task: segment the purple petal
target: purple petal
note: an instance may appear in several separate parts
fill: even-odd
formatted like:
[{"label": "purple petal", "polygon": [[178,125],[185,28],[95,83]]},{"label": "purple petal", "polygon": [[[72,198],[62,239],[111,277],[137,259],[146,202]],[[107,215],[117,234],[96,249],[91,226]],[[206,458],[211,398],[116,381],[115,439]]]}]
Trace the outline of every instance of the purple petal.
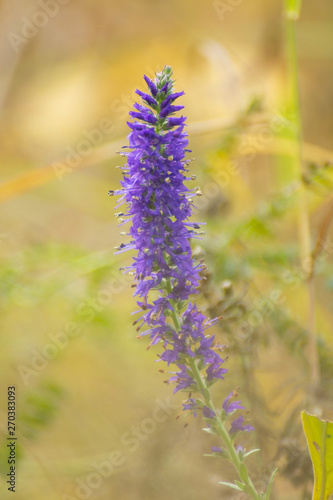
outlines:
[{"label": "purple petal", "polygon": [[240,431],[245,431],[249,432],[254,430],[254,428],[250,425],[243,425],[244,420],[243,416],[240,416],[240,417],[233,421],[231,425],[230,432],[230,434],[233,434]]},{"label": "purple petal", "polygon": [[151,92],[154,97],[157,95],[158,91],[156,86],[148,77],[144,75],[144,78]]}]

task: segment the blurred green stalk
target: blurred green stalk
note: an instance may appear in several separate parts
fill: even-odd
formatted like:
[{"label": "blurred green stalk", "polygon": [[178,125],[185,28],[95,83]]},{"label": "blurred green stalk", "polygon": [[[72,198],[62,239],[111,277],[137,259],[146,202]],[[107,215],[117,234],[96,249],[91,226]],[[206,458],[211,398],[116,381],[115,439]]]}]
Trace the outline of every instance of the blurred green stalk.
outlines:
[{"label": "blurred green stalk", "polygon": [[302,4],[302,0],[285,0],[285,14],[287,18],[288,19],[292,20],[296,20],[299,18]]},{"label": "blurred green stalk", "polygon": [[[290,112],[294,118],[294,128],[291,132],[295,143],[295,148],[293,176],[297,181],[304,179],[306,172],[303,155],[303,141],[301,111],[300,107],[299,86],[295,27],[296,21],[299,17],[301,8],[301,0],[285,0],[285,29],[288,69],[288,104]],[[320,376],[319,371],[315,317],[315,299],[313,273],[309,273],[307,281],[308,309],[308,329],[309,333],[308,352],[308,357],[311,373],[311,384],[314,390],[318,385]],[[298,207],[299,223],[300,251],[301,267],[307,270],[312,260],[312,250],[310,220],[308,202],[308,196],[305,184],[301,182]]]}]

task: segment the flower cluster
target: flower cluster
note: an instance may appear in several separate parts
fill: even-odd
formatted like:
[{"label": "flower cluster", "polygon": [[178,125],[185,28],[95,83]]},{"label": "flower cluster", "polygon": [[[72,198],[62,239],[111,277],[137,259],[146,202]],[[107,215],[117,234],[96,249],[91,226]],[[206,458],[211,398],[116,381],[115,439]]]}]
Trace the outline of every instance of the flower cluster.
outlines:
[{"label": "flower cluster", "polygon": [[[149,345],[162,343],[164,349],[160,359],[179,368],[168,381],[176,383],[175,391],[184,390],[203,393],[195,371],[208,388],[219,379],[223,379],[227,369],[223,366],[225,361],[220,354],[222,347],[214,344],[214,336],[206,335],[206,329],[219,319],[208,321],[189,297],[196,293],[201,271],[204,267],[203,262],[196,262],[193,257],[190,244],[191,239],[200,237],[200,224],[189,221],[194,207],[192,197],[202,194],[199,188],[190,189],[185,185],[185,181],[195,180],[195,176],[187,176],[189,160],[185,159],[188,144],[187,135],[184,130],[186,118],[173,116],[184,107],[173,104],[184,92],[174,93],[171,67],[166,67],[151,80],[145,76],[149,94],[136,90],[142,100],[130,114],[134,121],[128,123],[130,130],[128,151],[121,153],[127,157],[121,189],[109,193],[121,196],[117,208],[125,203],[126,211],[117,213],[121,226],[130,220],[131,226],[127,235],[131,239],[116,249],[120,252],[134,248],[137,253],[131,266],[124,268],[135,276],[135,295],[143,315],[135,322],[140,337],[147,336],[151,339]],[[184,404],[184,408],[194,413],[200,408],[205,418],[213,418],[216,414],[213,408],[201,403],[199,399],[190,398]],[[242,407],[237,403],[230,403],[230,394],[223,404],[221,411],[225,416]],[[243,425],[243,416],[232,423],[232,432],[253,429]]]}]

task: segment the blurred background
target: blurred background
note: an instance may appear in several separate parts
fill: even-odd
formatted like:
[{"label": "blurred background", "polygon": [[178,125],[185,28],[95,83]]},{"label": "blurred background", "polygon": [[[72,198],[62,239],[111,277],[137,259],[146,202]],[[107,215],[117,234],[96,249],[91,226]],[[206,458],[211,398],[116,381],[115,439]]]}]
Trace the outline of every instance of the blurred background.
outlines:
[{"label": "blurred background", "polygon": [[[51,0],[2,2],[1,9],[0,134],[1,153],[0,214],[1,387],[0,482],[1,498],[7,498],[7,386],[16,386],[18,454],[17,500],[121,499],[126,500],[230,498],[230,492],[217,482],[234,478],[229,464],[204,456],[215,442],[203,432],[201,419],[177,417],[184,394],[173,395],[155,361],[158,348],[147,352],[144,340],[138,343],[131,313],[137,309],[129,277],[118,271],[132,256],[112,253],[122,239],[114,215],[115,200],[107,196],[108,189],[117,189],[122,175],[115,167],[125,162],[115,153],[126,143],[128,114],[135,100],[135,88],[145,89],[143,73],[151,77],[166,64],[173,66],[177,92],[184,89],[191,155],[191,173],[197,176],[204,196],[197,199],[196,221],[207,221],[205,238],[194,245],[196,254],[205,256],[209,270],[197,299],[208,316],[224,315],[214,333],[227,348],[229,374],[216,390],[217,401],[237,387],[256,431],[239,439],[247,448],[260,446],[264,451],[248,460],[257,486],[264,489],[273,467],[279,467],[273,498],[298,499],[311,498],[312,472],[300,423],[300,409],[332,419],[333,368],[332,309],[333,269],[332,208],[333,2],[306,0],[296,28],[304,162],[302,175],[294,169],[296,117],[289,93],[286,32],[282,0],[206,2],[199,0],[122,0]],[[302,259],[302,213],[311,228],[311,261]],[[313,392],[308,390],[318,360],[320,377]],[[309,348],[309,332],[316,336],[317,358]],[[309,272],[313,294],[309,304]]]}]

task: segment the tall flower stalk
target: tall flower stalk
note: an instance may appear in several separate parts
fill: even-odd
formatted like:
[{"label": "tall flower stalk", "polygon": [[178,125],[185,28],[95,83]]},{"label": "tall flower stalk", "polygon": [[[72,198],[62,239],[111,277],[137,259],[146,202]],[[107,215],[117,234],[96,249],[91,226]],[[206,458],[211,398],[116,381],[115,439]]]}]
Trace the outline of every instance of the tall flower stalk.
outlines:
[{"label": "tall flower stalk", "polygon": [[189,160],[185,159],[188,144],[187,135],[184,130],[186,117],[174,115],[184,107],[173,103],[185,92],[175,93],[171,67],[165,66],[163,70],[157,73],[154,81],[144,76],[148,89],[147,93],[136,90],[143,102],[134,104],[135,111],[129,112],[134,121],[128,123],[130,128],[129,143],[122,154],[127,157],[121,189],[108,193],[121,196],[117,207],[125,205],[124,211],[116,213],[121,225],[131,222],[129,230],[120,234],[130,237],[130,241],[117,247],[117,253],[132,249],[137,252],[132,264],[124,270],[133,274],[135,291],[141,315],[135,322],[139,338],[148,337],[148,347],[158,344],[164,349],[157,360],[166,362],[168,367],[173,367],[168,382],[175,385],[174,392],[185,391],[188,397],[183,403],[184,411],[196,415],[200,411],[207,425],[206,431],[216,436],[220,441],[219,446],[213,448],[212,454],[231,461],[239,477],[234,483],[220,483],[245,493],[256,500],[269,500],[272,479],[266,492],[258,493],[250,478],[245,461],[247,456],[257,450],[247,452],[240,446],[235,446],[235,439],[240,433],[253,430],[252,426],[245,423],[243,414],[234,415],[244,408],[240,401],[235,401],[236,393],[231,392],[219,406],[214,403],[211,394],[211,387],[226,375],[225,360],[222,356],[223,346],[215,342],[214,336],[206,333],[207,329],[220,319],[208,320],[198,309],[191,296],[196,295],[201,272],[205,267],[203,261],[195,262],[190,245],[190,239],[201,237],[200,224],[189,221],[194,207],[193,197],[202,195],[198,187],[191,189],[184,182],[195,180],[195,176],[188,175]]},{"label": "tall flower stalk", "polygon": [[[302,121],[300,101],[297,53],[296,42],[296,29],[295,25],[299,17],[301,9],[302,0],[285,0],[285,41],[287,54],[288,72],[288,104],[291,114],[295,117],[293,127],[291,134],[292,138],[295,142],[295,153],[293,159],[293,168],[294,176],[297,180],[304,179],[307,175],[303,152]],[[314,279],[314,273],[310,271],[306,283],[308,306],[308,333],[309,331],[307,354],[309,362],[311,388],[313,392],[319,387],[320,381],[320,371],[316,329],[316,316],[315,312],[316,306]],[[303,266],[308,260],[312,265],[314,271],[314,266],[311,237],[309,206],[307,188],[304,182],[301,182],[300,186],[298,202],[298,216],[300,251],[300,257]]]}]

